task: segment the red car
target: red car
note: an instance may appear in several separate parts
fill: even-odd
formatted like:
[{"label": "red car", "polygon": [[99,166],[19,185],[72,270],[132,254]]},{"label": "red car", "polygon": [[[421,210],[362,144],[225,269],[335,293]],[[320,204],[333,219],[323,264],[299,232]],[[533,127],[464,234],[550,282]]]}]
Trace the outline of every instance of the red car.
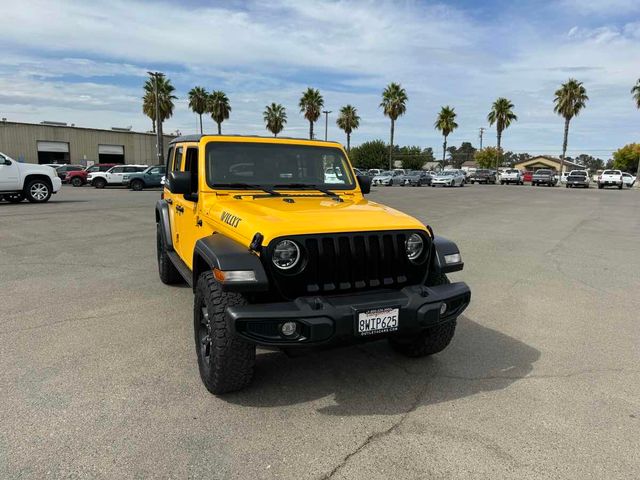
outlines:
[{"label": "red car", "polygon": [[533,172],[531,171],[524,171],[523,174],[523,181],[526,182],[531,182],[532,180]]},{"label": "red car", "polygon": [[75,187],[79,187],[87,183],[87,177],[89,173],[94,172],[103,172],[108,170],[117,164],[95,164],[79,171],[74,171],[68,172],[66,178],[66,182],[71,184]]}]

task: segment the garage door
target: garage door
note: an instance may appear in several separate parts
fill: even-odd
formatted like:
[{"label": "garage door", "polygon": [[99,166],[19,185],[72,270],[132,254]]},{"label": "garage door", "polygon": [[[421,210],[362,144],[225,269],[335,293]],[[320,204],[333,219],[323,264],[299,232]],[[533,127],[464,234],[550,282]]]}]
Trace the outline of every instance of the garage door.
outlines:
[{"label": "garage door", "polygon": [[69,163],[69,143],[65,142],[45,141],[37,141],[38,161],[41,164],[60,164]]},{"label": "garage door", "polygon": [[124,149],[124,145],[114,145],[102,144],[98,146],[98,157],[100,163],[116,163],[120,164],[125,163]]}]

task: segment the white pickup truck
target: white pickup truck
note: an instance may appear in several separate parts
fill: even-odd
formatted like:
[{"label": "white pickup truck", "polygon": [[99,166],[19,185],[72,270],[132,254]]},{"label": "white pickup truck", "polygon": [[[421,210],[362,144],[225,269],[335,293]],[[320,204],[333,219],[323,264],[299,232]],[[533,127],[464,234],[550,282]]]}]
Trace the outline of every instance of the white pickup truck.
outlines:
[{"label": "white pickup truck", "polygon": [[4,199],[13,203],[18,203],[22,201],[26,198],[29,202],[36,203],[40,203],[47,202],[51,196],[59,191],[62,183],[55,170],[49,166],[23,163],[18,162],[7,155],[0,152],[0,200]]},{"label": "white pickup truck", "polygon": [[616,186],[621,190],[623,186],[623,176],[621,170],[605,170],[598,178],[597,182],[599,190],[607,186]]},{"label": "white pickup truck", "polygon": [[519,185],[524,185],[523,175],[519,170],[515,169],[507,169],[500,174],[500,182],[502,185],[512,183]]}]

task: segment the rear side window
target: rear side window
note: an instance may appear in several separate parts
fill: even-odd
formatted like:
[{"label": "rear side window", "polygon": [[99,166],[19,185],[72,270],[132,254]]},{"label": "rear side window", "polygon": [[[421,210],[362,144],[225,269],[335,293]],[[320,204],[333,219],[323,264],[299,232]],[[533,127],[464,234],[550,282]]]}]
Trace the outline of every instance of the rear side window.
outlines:
[{"label": "rear side window", "polygon": [[183,152],[183,148],[182,146],[178,146],[176,150],[176,151],[173,163],[171,170],[176,171],[180,170],[182,162]]},{"label": "rear side window", "polygon": [[173,145],[171,145],[167,153],[166,165],[166,169],[169,170],[171,169],[171,163],[174,150],[174,149]]},{"label": "rear side window", "polygon": [[621,173],[619,171],[611,170],[607,170],[603,172],[603,175],[616,175]]},{"label": "rear side window", "polygon": [[185,162],[183,171],[191,173],[191,192],[195,194],[198,190],[198,178],[199,174],[198,169],[198,149],[194,147],[189,147],[186,151]]}]

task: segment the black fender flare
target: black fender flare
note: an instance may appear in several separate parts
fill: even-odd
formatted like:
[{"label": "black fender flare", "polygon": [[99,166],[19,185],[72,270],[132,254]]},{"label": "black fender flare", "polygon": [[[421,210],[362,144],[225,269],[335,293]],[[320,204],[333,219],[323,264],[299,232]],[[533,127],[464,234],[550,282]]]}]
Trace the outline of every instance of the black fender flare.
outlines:
[{"label": "black fender flare", "polygon": [[444,274],[457,271],[461,271],[464,267],[464,263],[460,255],[459,261],[447,262],[445,257],[449,257],[456,254],[461,255],[458,246],[452,241],[443,237],[434,235],[432,244],[433,246],[433,253],[431,261],[431,271],[432,271],[438,274]]},{"label": "black fender flare", "polygon": [[268,278],[260,258],[245,246],[219,233],[214,234],[197,240],[194,250],[193,263],[193,284],[195,288],[199,276],[203,271],[217,269],[223,271],[253,271],[255,275],[255,281],[219,282],[224,291],[245,292],[262,292],[270,290]]},{"label": "black fender flare", "polygon": [[169,251],[173,251],[173,247],[172,240],[170,220],[169,213],[169,208],[168,204],[166,200],[159,200],[156,204],[156,210],[155,214],[156,218],[156,223],[158,223],[160,227],[160,231],[163,238],[164,244]]}]

